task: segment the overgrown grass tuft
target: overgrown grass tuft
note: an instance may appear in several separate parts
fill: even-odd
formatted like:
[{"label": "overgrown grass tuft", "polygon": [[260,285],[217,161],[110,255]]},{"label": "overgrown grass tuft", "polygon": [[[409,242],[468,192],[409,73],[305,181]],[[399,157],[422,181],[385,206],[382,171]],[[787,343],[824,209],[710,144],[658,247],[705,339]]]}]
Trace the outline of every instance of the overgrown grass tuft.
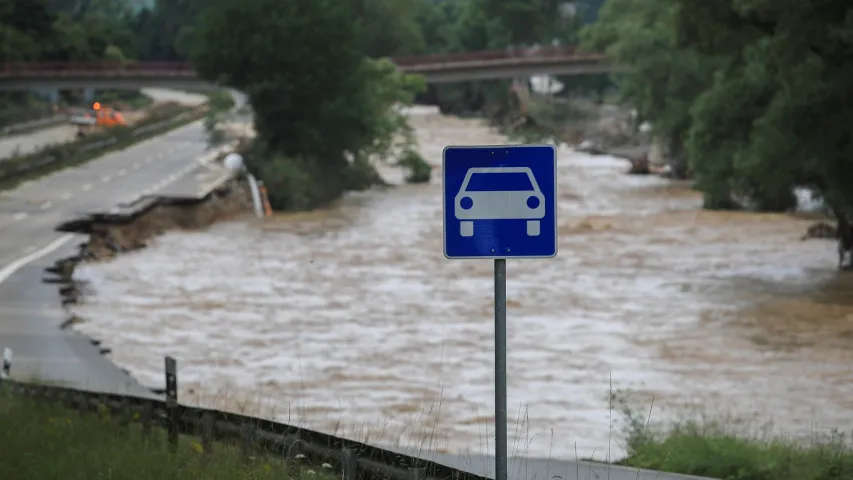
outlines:
[{"label": "overgrown grass tuft", "polygon": [[143,436],[139,425],[122,426],[104,410],[99,414],[83,414],[56,404],[37,401],[0,391],[0,453],[0,479],[36,480],[50,479],[77,480],[105,479],[120,480],[185,480],[202,478],[212,480],[253,479],[292,479],[331,480],[336,477],[331,470],[303,468],[287,463],[284,459],[260,456],[246,458],[236,446],[216,444],[211,453],[206,453],[197,439],[181,437],[177,452],[170,451],[165,431],[154,427],[149,438]]},{"label": "overgrown grass tuft", "polygon": [[688,421],[663,430],[652,431],[641,421],[631,420],[628,438],[628,456],[618,463],[629,466],[729,480],[832,480],[853,479],[853,451],[847,437],[838,433],[815,437],[806,442],[799,442],[786,438],[750,438],[734,432],[719,422],[706,422]]}]

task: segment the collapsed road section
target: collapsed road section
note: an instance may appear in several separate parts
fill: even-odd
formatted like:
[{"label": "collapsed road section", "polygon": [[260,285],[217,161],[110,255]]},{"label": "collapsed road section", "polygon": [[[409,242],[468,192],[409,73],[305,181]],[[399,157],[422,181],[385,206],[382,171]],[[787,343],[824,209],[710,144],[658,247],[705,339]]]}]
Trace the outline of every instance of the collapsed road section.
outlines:
[{"label": "collapsed road section", "polygon": [[[225,147],[202,159],[194,176],[186,175],[164,187],[160,193],[144,195],[130,202],[104,209],[92,211],[62,222],[56,228],[57,232],[76,235],[87,235],[86,240],[79,243],[74,254],[60,258],[44,269],[48,277],[42,281],[58,286],[62,308],[67,312],[68,307],[80,301],[87,286],[74,278],[75,267],[81,262],[109,259],[121,253],[144,248],[151,239],[171,229],[197,229],[206,227],[217,221],[227,219],[240,214],[251,212],[252,200],[249,184],[240,177],[240,172],[223,167],[221,160],[230,151],[230,147]],[[72,326],[85,320],[66,312],[66,318],[58,327],[72,337],[83,337]],[[112,349],[101,344],[100,340],[87,338],[86,342],[101,355],[108,355]],[[159,395],[162,389],[153,385],[149,392]],[[131,382],[138,385],[126,370],[122,372]]]},{"label": "collapsed road section", "polygon": [[[67,327],[75,321],[64,306],[80,287],[71,283],[74,261],[78,243],[90,244],[82,225],[111,232],[103,235],[93,234],[92,249],[104,255],[121,245],[117,250],[132,248],[130,239],[136,235],[127,232],[141,223],[118,221],[127,218],[150,223],[149,231],[154,233],[169,226],[190,227],[220,218],[220,212],[238,210],[240,185],[236,173],[216,162],[227,150],[208,151],[201,121],[104,156],[83,165],[68,168],[0,193],[0,350],[7,348],[14,352],[15,360],[11,373],[12,379],[41,381],[95,391],[152,396],[151,391],[136,382],[104,356],[110,350]],[[65,298],[61,303],[57,297],[57,285]]]}]

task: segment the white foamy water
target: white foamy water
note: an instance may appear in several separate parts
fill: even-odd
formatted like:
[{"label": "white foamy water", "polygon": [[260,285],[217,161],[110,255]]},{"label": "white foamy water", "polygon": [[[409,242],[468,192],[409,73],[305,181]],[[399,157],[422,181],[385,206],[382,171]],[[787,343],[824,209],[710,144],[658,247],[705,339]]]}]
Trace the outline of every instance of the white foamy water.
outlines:
[{"label": "white foamy water", "polygon": [[[97,291],[78,312],[89,320],[78,328],[112,346],[114,359],[148,384],[162,385],[163,355],[179,358],[182,401],[250,411],[351,438],[460,452],[491,451],[493,398],[492,262],[446,259],[442,256],[440,162],[442,148],[449,144],[494,144],[506,141],[478,122],[421,113],[413,117],[425,157],[436,166],[433,183],[350,195],[329,210],[257,221],[250,219],[218,225],[205,232],[172,232],[158,239],[151,248],[80,270]],[[849,281],[836,274],[833,248],[826,241],[799,242],[807,222],[779,215],[700,212],[697,194],[658,178],[623,175],[628,163],[608,157],[591,157],[560,148],[560,253],[556,259],[508,261],[508,359],[511,453],[540,457],[603,456],[609,446],[615,458],[623,453],[617,413],[610,410],[610,388],[634,407],[652,411],[652,420],[665,421],[696,412],[723,412],[756,427],[772,421],[775,428],[790,433],[843,425],[851,420],[853,311]]]}]

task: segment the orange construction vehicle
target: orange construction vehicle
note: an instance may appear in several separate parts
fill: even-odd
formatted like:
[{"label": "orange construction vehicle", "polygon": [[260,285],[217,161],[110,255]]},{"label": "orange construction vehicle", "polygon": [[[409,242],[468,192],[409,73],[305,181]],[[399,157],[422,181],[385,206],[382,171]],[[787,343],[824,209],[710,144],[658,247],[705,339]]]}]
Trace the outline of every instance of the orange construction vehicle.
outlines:
[{"label": "orange construction vehicle", "polygon": [[70,116],[70,122],[74,125],[79,125],[77,136],[82,137],[88,134],[104,129],[119,126],[126,126],[127,123],[121,113],[108,107],[102,105],[98,102],[94,102],[92,108],[82,113]]}]

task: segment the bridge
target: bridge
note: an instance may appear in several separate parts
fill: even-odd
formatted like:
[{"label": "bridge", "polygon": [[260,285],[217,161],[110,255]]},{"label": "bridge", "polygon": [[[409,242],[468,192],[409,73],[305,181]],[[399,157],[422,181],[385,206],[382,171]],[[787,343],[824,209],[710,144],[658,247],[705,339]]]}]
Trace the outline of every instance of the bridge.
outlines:
[{"label": "bridge", "polygon": [[[540,74],[561,75],[581,75],[610,72],[610,67],[599,53],[580,53],[575,46],[561,46],[416,56],[391,58],[402,72],[424,75],[427,83],[436,84],[467,81],[527,77]],[[11,91],[33,89],[72,89],[83,88],[106,89],[135,89],[145,87],[155,88],[194,89],[209,87],[209,83],[199,78],[190,62],[123,62],[50,62],[8,63],[0,67],[0,91]]]}]

